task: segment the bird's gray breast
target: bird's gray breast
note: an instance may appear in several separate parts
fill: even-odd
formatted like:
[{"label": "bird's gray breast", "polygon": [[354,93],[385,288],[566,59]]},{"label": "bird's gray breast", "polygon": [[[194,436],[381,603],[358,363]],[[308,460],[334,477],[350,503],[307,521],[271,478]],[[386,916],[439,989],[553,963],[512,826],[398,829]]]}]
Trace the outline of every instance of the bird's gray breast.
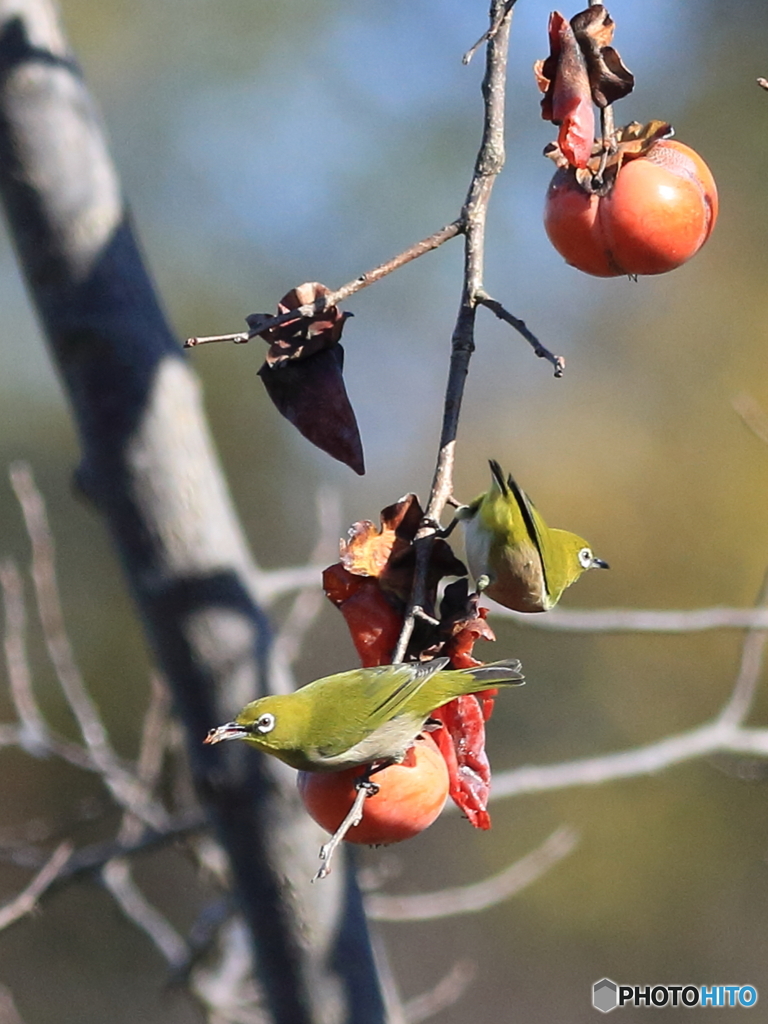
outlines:
[{"label": "bird's gray breast", "polygon": [[400,760],[404,755],[421,729],[426,719],[407,714],[403,714],[387,721],[342,753],[329,756],[323,754],[322,749],[317,749],[317,757],[324,767],[332,769],[368,764],[374,761],[389,759]]}]

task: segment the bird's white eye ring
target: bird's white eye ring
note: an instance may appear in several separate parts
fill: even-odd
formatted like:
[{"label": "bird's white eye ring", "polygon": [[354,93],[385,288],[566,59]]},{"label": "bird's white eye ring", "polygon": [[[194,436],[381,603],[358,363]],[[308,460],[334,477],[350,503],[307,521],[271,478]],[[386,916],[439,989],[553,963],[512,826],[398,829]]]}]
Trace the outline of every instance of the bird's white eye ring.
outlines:
[{"label": "bird's white eye ring", "polygon": [[578,558],[581,565],[584,569],[590,568],[594,560],[594,557],[589,547],[584,547],[578,553]]},{"label": "bird's white eye ring", "polygon": [[272,731],[274,728],[276,720],[274,715],[270,713],[263,713],[258,719],[255,724],[255,730],[261,734],[266,734]]}]

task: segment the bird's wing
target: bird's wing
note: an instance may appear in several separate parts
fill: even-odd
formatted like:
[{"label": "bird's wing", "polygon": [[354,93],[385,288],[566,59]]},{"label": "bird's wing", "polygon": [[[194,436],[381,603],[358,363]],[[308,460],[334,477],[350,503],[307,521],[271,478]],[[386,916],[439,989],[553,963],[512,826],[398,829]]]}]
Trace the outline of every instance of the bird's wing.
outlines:
[{"label": "bird's wing", "polygon": [[322,711],[325,722],[333,715],[333,737],[318,745],[319,752],[324,756],[332,757],[343,753],[382,725],[404,711],[426,681],[448,664],[448,658],[438,658],[429,662],[392,665],[366,669],[361,677],[360,669],[340,674],[334,688],[325,688]]},{"label": "bird's wing", "polygon": [[507,479],[507,484],[515,499],[520,510],[529,538],[538,552],[540,558],[545,590],[550,595],[550,590],[547,578],[547,562],[548,558],[547,543],[548,528],[528,496],[519,486],[510,474]]}]

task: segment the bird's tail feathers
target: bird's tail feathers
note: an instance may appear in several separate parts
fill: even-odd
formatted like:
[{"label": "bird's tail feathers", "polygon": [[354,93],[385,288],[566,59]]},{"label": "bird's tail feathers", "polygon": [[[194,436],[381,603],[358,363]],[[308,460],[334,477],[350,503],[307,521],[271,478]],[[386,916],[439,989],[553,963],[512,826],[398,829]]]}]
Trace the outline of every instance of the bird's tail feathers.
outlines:
[{"label": "bird's tail feathers", "polygon": [[502,469],[499,463],[495,460],[491,459],[489,462],[490,469],[495,482],[502,494],[507,494],[508,490],[508,486]]},{"label": "bird's tail feathers", "polygon": [[525,680],[521,670],[522,666],[518,659],[507,659],[462,670],[460,670],[470,675],[479,682],[494,685],[511,685],[522,684]]}]

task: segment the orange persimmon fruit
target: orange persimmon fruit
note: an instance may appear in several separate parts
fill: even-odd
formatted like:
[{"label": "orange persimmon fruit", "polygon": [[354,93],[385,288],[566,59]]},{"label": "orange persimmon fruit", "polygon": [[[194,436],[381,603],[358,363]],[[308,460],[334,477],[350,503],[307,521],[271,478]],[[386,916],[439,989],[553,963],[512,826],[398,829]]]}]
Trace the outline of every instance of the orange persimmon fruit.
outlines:
[{"label": "orange persimmon fruit", "polygon": [[[362,821],[347,832],[346,841],[359,844],[380,845],[395,843],[415,836],[434,822],[444,807],[448,795],[449,781],[446,763],[435,742],[428,734],[419,735],[402,764],[392,765],[374,774],[372,780],[379,788],[378,792],[364,801]],[[355,781],[361,777],[363,770],[360,766],[337,772],[299,772],[297,781],[301,799],[313,819],[331,834],[336,830],[352,806],[356,794]]]},{"label": "orange persimmon fruit", "polygon": [[546,232],[555,249],[574,267],[594,276],[651,275],[665,273],[682,265],[698,251],[710,235],[718,214],[718,196],[713,176],[701,157],[691,148],[673,140],[661,140],[654,144],[645,155],[625,161],[619,170],[611,190],[604,197],[589,193],[580,187],[571,168],[558,169],[551,181],[546,198],[544,221]]}]

